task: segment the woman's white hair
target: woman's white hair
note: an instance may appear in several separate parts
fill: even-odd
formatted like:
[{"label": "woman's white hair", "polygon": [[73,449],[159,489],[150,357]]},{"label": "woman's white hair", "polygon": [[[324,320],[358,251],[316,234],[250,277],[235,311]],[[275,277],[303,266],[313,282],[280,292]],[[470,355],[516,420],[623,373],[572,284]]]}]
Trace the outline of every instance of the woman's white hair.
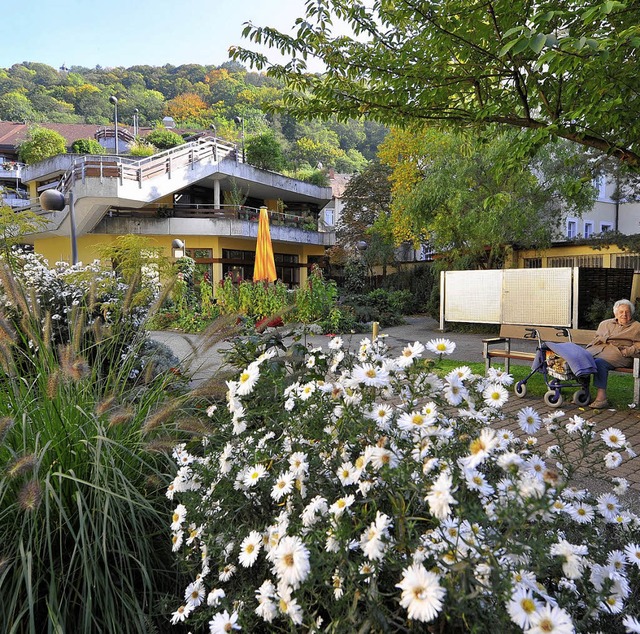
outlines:
[{"label": "woman's white hair", "polygon": [[623,299],[616,301],[613,307],[613,312],[615,316],[616,311],[620,306],[625,305],[629,307],[632,317],[635,312],[635,306],[630,300],[626,299]]}]

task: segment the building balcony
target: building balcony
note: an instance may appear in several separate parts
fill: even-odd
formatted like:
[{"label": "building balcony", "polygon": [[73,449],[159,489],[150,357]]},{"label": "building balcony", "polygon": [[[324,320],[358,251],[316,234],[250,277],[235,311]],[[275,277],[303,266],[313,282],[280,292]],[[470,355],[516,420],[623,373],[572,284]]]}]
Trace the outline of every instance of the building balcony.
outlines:
[{"label": "building balcony", "polygon": [[[257,238],[259,209],[255,207],[223,205],[217,208],[208,204],[187,204],[170,207],[161,205],[149,205],[140,209],[113,206],[92,232],[109,234],[178,235],[182,236],[197,235],[220,236],[239,238]],[[273,241],[278,242],[331,246],[335,244],[335,231],[318,231],[318,219],[310,214],[292,214],[281,212],[269,211],[271,236]]]}]

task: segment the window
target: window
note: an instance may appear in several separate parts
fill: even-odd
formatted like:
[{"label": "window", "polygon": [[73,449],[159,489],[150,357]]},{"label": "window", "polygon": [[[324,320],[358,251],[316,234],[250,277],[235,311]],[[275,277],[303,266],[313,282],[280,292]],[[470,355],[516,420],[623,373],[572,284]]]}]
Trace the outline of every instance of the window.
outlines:
[{"label": "window", "polygon": [[592,236],[594,232],[594,223],[590,221],[585,221],[584,224],[584,238],[588,238]]},{"label": "window", "polygon": [[569,219],[571,220],[567,220],[567,237],[568,239],[572,239],[576,237],[577,236],[578,228],[578,224],[576,220]]},{"label": "window", "polygon": [[525,258],[524,261],[524,268],[529,269],[535,268],[536,269],[542,268],[542,258],[537,257],[539,258]]},{"label": "window", "polygon": [[324,217],[325,225],[328,226],[333,226],[334,224],[334,208],[330,207],[328,207],[324,209]]},{"label": "window", "polygon": [[[251,280],[253,276],[253,272],[255,259],[255,252],[238,250],[222,249],[223,277],[230,276],[234,282],[238,283],[244,280]],[[276,268],[276,273],[279,280],[290,286],[296,286],[300,284],[299,271],[299,260],[298,255],[274,253],[274,257]]]},{"label": "window", "polygon": [[602,233],[613,230],[613,226],[612,223],[601,222],[600,225],[600,232]]}]

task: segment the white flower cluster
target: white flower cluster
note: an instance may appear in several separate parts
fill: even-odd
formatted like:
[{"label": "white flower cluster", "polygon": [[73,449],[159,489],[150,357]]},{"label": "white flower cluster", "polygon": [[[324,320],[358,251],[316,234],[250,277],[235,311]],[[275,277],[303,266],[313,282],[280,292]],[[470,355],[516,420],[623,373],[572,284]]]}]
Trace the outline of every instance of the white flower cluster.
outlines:
[{"label": "white flower cluster", "polygon": [[[640,631],[636,601],[640,576],[640,520],[619,501],[627,485],[618,478],[614,490],[597,496],[569,485],[576,468],[598,459],[610,468],[618,462],[605,454],[632,450],[621,431],[610,428],[596,435],[593,425],[575,416],[563,427],[557,412],[543,420],[533,408],[524,408],[517,416],[522,434],[505,429],[504,405],[512,377],[494,369],[486,378],[474,375],[468,367],[460,367],[440,379],[421,356],[426,349],[439,355],[454,349],[447,340],[410,344],[396,357],[388,356],[384,340],[363,340],[357,354],[351,355],[336,336],[324,351],[309,350],[303,370],[288,371],[290,356],[268,349],[228,384],[227,407],[208,407],[206,415],[215,432],[195,446],[179,445],[173,453],[179,470],[166,495],[179,500],[170,525],[174,548],[193,564],[195,579],[186,590],[184,601],[171,617],[174,623],[187,620],[194,611],[208,611],[210,633],[260,629],[262,623],[320,631],[323,627],[404,631],[412,621],[431,622],[445,613],[451,623],[474,622],[481,630],[514,631],[516,627],[529,634],[587,632]],[[564,461],[562,442],[538,455],[533,435],[540,430],[577,440],[582,449]]]}]

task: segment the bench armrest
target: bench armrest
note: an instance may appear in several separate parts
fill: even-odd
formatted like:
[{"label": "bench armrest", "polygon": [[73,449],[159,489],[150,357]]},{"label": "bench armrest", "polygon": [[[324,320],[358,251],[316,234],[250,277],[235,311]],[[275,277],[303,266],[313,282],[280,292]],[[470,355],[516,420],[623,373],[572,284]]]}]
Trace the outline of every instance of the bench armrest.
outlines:
[{"label": "bench armrest", "polygon": [[485,343],[490,345],[498,343],[506,342],[509,338],[501,337],[497,337],[493,338],[482,339],[483,344],[486,344]]},{"label": "bench armrest", "polygon": [[504,344],[505,358],[505,371],[508,373],[510,369],[510,361],[508,354],[511,348],[511,339],[508,337],[498,337],[496,338],[483,339],[483,356],[485,359],[485,373],[488,373],[489,369],[491,366],[491,357],[489,353],[489,348],[494,345],[502,343]]}]

